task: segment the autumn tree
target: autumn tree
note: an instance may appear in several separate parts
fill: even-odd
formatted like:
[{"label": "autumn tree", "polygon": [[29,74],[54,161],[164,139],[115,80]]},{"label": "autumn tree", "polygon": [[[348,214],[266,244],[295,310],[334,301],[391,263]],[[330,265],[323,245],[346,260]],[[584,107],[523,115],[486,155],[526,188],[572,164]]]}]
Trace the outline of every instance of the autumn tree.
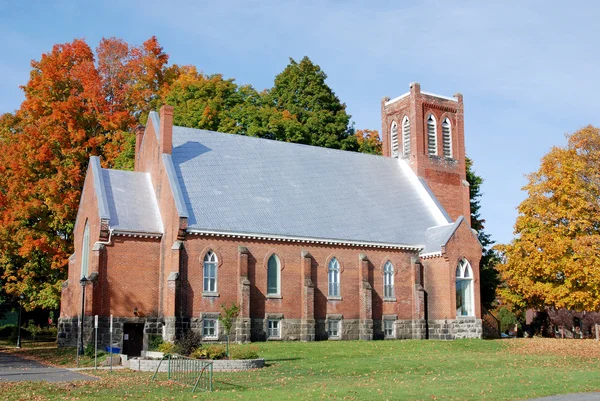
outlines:
[{"label": "autumn tree", "polygon": [[20,108],[13,114],[4,115],[0,120],[0,262],[4,288],[9,295],[25,294],[25,308],[30,309],[35,307],[56,308],[58,304],[60,284],[65,277],[68,256],[72,253],[72,232],[88,161],[90,155],[101,155],[105,166],[112,166],[126,142],[125,133],[139,122],[139,118],[154,106],[148,104],[156,100],[163,85],[167,59],[154,37],[139,48],[129,47],[119,39],[104,39],[97,49],[98,61],[86,42],[78,39],[70,43],[56,45],[38,61],[32,61],[29,82],[23,87],[25,99]]},{"label": "autumn tree", "polygon": [[495,242],[491,239],[491,235],[484,231],[485,218],[484,220],[480,213],[481,203],[481,187],[484,179],[476,174],[473,167],[473,161],[467,157],[466,160],[466,174],[469,185],[470,197],[471,227],[477,231],[478,235],[478,239],[482,246],[482,258],[480,262],[480,297],[482,305],[488,309],[492,308],[496,299],[496,291],[500,281],[498,272],[495,267],[499,261],[499,257],[493,246]]},{"label": "autumn tree", "polygon": [[592,311],[600,309],[600,129],[589,126],[567,136],[568,144],[564,147],[553,147],[549,153],[542,158],[540,169],[528,176],[528,184],[523,188],[529,196],[517,207],[519,213],[515,226],[515,239],[508,245],[498,247],[504,258],[503,263],[497,266],[507,286],[502,294],[511,302],[522,307],[550,307]]},{"label": "autumn tree", "polygon": [[377,130],[361,129],[356,131],[355,135],[358,145],[358,151],[362,153],[381,155],[382,153],[382,143]]}]

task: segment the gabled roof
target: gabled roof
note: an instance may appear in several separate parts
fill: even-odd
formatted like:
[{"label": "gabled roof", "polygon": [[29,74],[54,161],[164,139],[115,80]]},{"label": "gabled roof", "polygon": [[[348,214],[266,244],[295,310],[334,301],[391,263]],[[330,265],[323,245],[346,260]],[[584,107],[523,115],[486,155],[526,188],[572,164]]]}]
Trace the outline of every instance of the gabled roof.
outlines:
[{"label": "gabled roof", "polygon": [[92,156],[90,160],[90,167],[93,173],[94,179],[93,183],[98,205],[100,218],[108,220],[110,229],[119,232],[126,232],[144,234],[161,234],[163,230],[161,218],[154,190],[148,173],[102,169],[98,157]]},{"label": "gabled roof", "polygon": [[110,215],[110,228],[120,232],[149,233],[159,234],[163,232],[162,222],[155,193],[148,173],[103,169],[102,172]]},{"label": "gabled roof", "polygon": [[188,215],[188,230],[240,234],[256,234],[300,238],[310,238],[387,244],[424,245],[427,228],[449,223],[445,215],[404,160],[242,136],[174,126],[173,131],[173,145],[172,160]]},{"label": "gabled roof", "polygon": [[463,216],[460,216],[455,222],[438,226],[427,228],[425,245],[421,252],[422,257],[435,254],[441,254],[441,248],[446,245],[452,236],[464,220]]}]

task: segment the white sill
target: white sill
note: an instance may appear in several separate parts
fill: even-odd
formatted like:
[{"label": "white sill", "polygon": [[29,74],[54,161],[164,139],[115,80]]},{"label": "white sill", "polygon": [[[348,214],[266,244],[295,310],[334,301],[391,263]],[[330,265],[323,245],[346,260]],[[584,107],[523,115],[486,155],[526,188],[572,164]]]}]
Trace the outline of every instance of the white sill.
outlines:
[{"label": "white sill", "polygon": [[341,301],[342,299],[342,297],[340,296],[328,296],[327,299],[330,300],[339,301],[337,300]]},{"label": "white sill", "polygon": [[218,339],[218,337],[209,337],[203,336],[202,339],[204,341],[217,341]]},{"label": "white sill", "polygon": [[341,338],[338,334],[338,336],[328,336],[328,340],[338,341],[342,339]]},{"label": "white sill", "polygon": [[267,341],[281,341],[281,337],[269,337],[268,336]]},{"label": "white sill", "polygon": [[469,316],[471,315],[467,316],[461,315],[456,317],[458,318],[456,319],[476,319],[476,316]]},{"label": "white sill", "polygon": [[384,298],[383,301],[386,302],[395,302],[398,300],[395,298]]},{"label": "white sill", "polygon": [[268,299],[282,299],[282,296],[279,294],[267,294],[266,297]]},{"label": "white sill", "polygon": [[220,297],[220,294],[217,292],[203,292],[202,295],[204,297]]}]

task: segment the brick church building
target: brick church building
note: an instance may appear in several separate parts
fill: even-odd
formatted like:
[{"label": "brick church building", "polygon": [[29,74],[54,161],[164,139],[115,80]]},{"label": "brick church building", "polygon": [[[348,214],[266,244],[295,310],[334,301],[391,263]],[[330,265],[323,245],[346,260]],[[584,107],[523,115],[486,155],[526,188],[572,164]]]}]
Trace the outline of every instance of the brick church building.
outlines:
[{"label": "brick church building", "polygon": [[383,156],[378,156],[174,126],[172,106],[150,114],[146,127],[136,131],[135,171],[104,170],[96,156],[90,159],[74,231],[74,252],[69,261],[68,280],[63,283],[59,335],[60,345],[76,344],[78,317],[84,308],[84,338],[91,339],[94,315],[99,315],[99,341],[108,345],[108,316],[114,315],[114,341],[121,344],[125,352],[134,355],[147,348],[149,335],[159,334],[169,342],[190,329],[199,331],[206,341],[224,339],[218,319],[222,304],[236,303],[241,308],[231,337],[238,341],[283,340],[381,339],[482,337],[479,291],[479,264],[482,248],[470,226],[469,188],[466,179],[462,94],[447,97],[421,92],[419,83],[412,83],[409,92],[394,99],[385,98],[381,104]]}]

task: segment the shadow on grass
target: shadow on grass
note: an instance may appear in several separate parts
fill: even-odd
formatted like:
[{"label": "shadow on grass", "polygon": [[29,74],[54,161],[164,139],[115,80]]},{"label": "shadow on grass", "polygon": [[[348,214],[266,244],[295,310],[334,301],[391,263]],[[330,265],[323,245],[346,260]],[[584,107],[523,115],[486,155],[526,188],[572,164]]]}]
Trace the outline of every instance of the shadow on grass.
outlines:
[{"label": "shadow on grass", "polygon": [[294,357],[296,358],[281,358],[265,359],[265,363],[274,362],[289,361],[300,360],[305,358]]},{"label": "shadow on grass", "polygon": [[221,390],[242,389],[244,390],[247,389],[247,386],[244,386],[226,381],[220,380],[213,380],[213,385],[214,383],[213,389],[218,383],[220,391]]}]

